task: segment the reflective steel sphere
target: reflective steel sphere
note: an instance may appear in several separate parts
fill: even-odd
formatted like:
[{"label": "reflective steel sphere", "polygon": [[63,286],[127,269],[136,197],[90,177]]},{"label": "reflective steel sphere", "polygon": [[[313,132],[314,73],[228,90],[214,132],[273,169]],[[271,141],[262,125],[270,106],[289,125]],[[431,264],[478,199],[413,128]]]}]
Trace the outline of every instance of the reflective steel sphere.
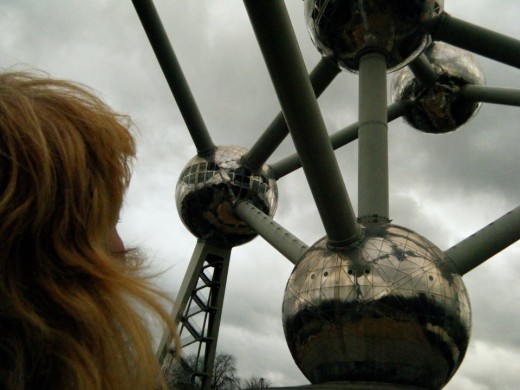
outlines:
[{"label": "reflective steel sphere", "polygon": [[342,381],[378,382],[438,389],[448,382],[461,363],[469,341],[471,322],[471,315],[469,299],[461,277],[447,271],[443,263],[443,253],[427,239],[405,228],[390,224],[374,228],[363,228],[364,238],[358,243],[341,251],[330,251],[324,238],[311,247],[294,268],[286,288],[283,305],[283,320],[285,335],[294,360],[305,376],[313,383]]},{"label": "reflective steel sphere", "polygon": [[467,84],[484,85],[484,75],[473,56],[464,50],[442,43],[435,42],[425,52],[439,78],[437,82],[431,87],[424,87],[417,80],[409,68],[402,69],[395,74],[392,85],[392,97],[394,101],[409,100],[414,102],[409,112],[404,119],[412,126],[421,131],[429,133],[442,133],[454,131],[468,121],[478,110],[481,104],[465,100],[460,98],[460,88]]},{"label": "reflective steel sphere", "polygon": [[352,71],[357,71],[359,67],[359,60],[363,53],[372,50],[380,50],[387,56],[387,67],[389,71],[395,70],[405,65],[419,54],[431,40],[430,35],[421,28],[422,23],[431,19],[442,12],[444,0],[433,0],[305,0],[305,17],[309,33],[313,42],[323,56],[334,58],[342,69]]},{"label": "reflective steel sphere", "polygon": [[197,156],[190,160],[182,172],[176,187],[176,197],[177,209],[184,224],[196,237],[228,246],[236,246],[252,240],[256,234],[246,223],[236,218],[232,206],[239,200],[247,200],[268,215],[273,216],[275,212],[277,203],[277,186],[268,166],[264,165],[260,172],[253,172],[242,165],[241,158],[248,150],[237,146],[220,146],[209,156],[205,157]]}]

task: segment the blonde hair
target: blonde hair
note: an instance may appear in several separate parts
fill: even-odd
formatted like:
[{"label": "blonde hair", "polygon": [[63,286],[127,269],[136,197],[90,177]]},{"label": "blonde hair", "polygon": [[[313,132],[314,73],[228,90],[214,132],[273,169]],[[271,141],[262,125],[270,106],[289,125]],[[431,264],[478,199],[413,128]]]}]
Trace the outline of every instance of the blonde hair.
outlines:
[{"label": "blonde hair", "polygon": [[175,326],[160,304],[163,295],[150,286],[146,278],[141,276],[142,262],[131,256],[121,261],[121,254],[110,252],[106,240],[116,223],[130,177],[129,164],[135,153],[135,143],[129,131],[130,118],[115,113],[83,86],[32,74],[11,72],[0,74],[0,388],[18,389],[35,388],[69,389],[154,389],[164,386],[159,365],[153,353],[151,337],[137,305],[143,306],[163,319],[173,332]]}]

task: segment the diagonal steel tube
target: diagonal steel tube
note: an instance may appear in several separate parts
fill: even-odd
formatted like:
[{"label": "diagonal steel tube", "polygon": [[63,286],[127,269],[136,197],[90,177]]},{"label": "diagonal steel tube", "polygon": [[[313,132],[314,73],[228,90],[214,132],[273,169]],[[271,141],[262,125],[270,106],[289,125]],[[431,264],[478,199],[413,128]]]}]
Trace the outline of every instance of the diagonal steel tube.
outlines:
[{"label": "diagonal steel tube", "polygon": [[[249,169],[258,170],[268,159],[289,133],[289,131],[282,112],[280,112],[252,147],[247,154],[243,156],[243,162]],[[328,60],[323,57],[320,61],[309,75],[309,78],[315,94],[317,98],[324,92],[340,71],[338,66],[333,64]]]},{"label": "diagonal steel tube", "polygon": [[441,15],[426,24],[425,28],[431,33],[434,40],[439,40],[472,52],[515,67],[520,69],[520,41],[502,34],[493,31],[453,17],[444,12]]},{"label": "diagonal steel tube", "polygon": [[424,88],[428,88],[434,85],[438,81],[438,76],[425,54],[421,54],[413,61],[408,65],[410,69],[413,73],[415,77]]},{"label": "diagonal steel tube", "polygon": [[307,245],[281,226],[249,202],[245,201],[238,203],[235,207],[235,212],[239,218],[247,223],[262,237],[290,261],[295,265],[298,261],[308,249]]},{"label": "diagonal steel tube", "polygon": [[500,88],[487,86],[467,85],[461,89],[461,97],[466,100],[476,102],[481,102],[498,104],[516,106],[520,106],[520,90],[508,88]]},{"label": "diagonal steel tube", "polygon": [[283,1],[270,1],[244,0],[246,8],[280,103],[294,143],[302,162],[303,168],[327,235],[328,242],[331,247],[347,245],[359,239],[360,230],[336,159],[311,85],[309,81],[303,60]]},{"label": "diagonal steel tube", "polygon": [[444,252],[446,257],[445,261],[450,270],[461,275],[465,274],[518,240],[520,239],[520,206],[519,206],[498,219]]},{"label": "diagonal steel tube", "polygon": [[215,146],[206,127],[196,103],[174,52],[152,0],[132,0],[134,6],[156,56],[165,77],[189,131],[196,148],[199,155],[208,155],[214,150]]},{"label": "diagonal steel tube", "polygon": [[386,70],[386,58],[383,53],[374,51],[362,56],[359,65],[359,131],[358,138],[359,155],[358,178],[358,217],[362,223],[383,223],[389,221],[389,192],[388,159],[387,93]]},{"label": "diagonal steel tube", "polygon": [[[331,135],[329,138],[333,149],[335,150],[357,139],[358,138],[359,122],[355,122]],[[298,155],[295,153],[280,160],[270,166],[275,179],[277,180],[298,169],[301,168],[301,163]],[[406,114],[410,107],[413,103],[409,101],[399,101],[388,106],[387,122],[390,122]]]}]

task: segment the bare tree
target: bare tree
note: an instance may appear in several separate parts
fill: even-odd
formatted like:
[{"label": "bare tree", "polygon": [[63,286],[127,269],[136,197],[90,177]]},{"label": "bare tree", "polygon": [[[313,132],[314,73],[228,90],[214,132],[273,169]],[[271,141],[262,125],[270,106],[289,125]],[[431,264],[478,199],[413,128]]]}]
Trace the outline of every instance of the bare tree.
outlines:
[{"label": "bare tree", "polygon": [[270,388],[272,384],[270,380],[265,378],[251,377],[250,378],[243,381],[242,388],[250,390],[251,389],[261,389]]},{"label": "bare tree", "polygon": [[172,355],[168,356],[163,365],[163,374],[166,381],[167,387],[170,390],[198,390],[198,385],[193,383],[193,376],[196,359],[196,354],[188,355],[179,359],[176,358]]},{"label": "bare tree", "polygon": [[[196,360],[196,354],[191,354],[184,357],[179,360],[172,358],[163,366],[163,372],[169,390],[195,390],[200,389],[200,384],[199,380],[194,382],[193,374],[195,373]],[[218,353],[215,358],[211,383],[211,390],[240,390],[240,379],[236,374],[236,360],[234,356],[226,353]]]},{"label": "bare tree", "polygon": [[234,356],[230,354],[224,353],[218,353],[215,359],[213,370],[212,381],[212,390],[240,390],[240,380],[236,373],[236,360]]}]

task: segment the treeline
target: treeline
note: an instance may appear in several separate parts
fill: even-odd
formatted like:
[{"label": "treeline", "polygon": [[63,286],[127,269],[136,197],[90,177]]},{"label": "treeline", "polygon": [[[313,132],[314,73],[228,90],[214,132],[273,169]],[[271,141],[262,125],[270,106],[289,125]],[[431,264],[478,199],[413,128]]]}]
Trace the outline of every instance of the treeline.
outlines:
[{"label": "treeline", "polygon": [[[230,390],[253,389],[260,389],[269,388],[273,385],[268,378],[254,377],[243,379],[237,376],[236,360],[233,355],[225,353],[218,353],[215,359],[211,384],[211,390]],[[197,357],[194,353],[178,359],[172,359],[166,362],[163,370],[169,390],[196,390],[200,389],[200,383],[193,383],[192,379],[196,364]]]}]

